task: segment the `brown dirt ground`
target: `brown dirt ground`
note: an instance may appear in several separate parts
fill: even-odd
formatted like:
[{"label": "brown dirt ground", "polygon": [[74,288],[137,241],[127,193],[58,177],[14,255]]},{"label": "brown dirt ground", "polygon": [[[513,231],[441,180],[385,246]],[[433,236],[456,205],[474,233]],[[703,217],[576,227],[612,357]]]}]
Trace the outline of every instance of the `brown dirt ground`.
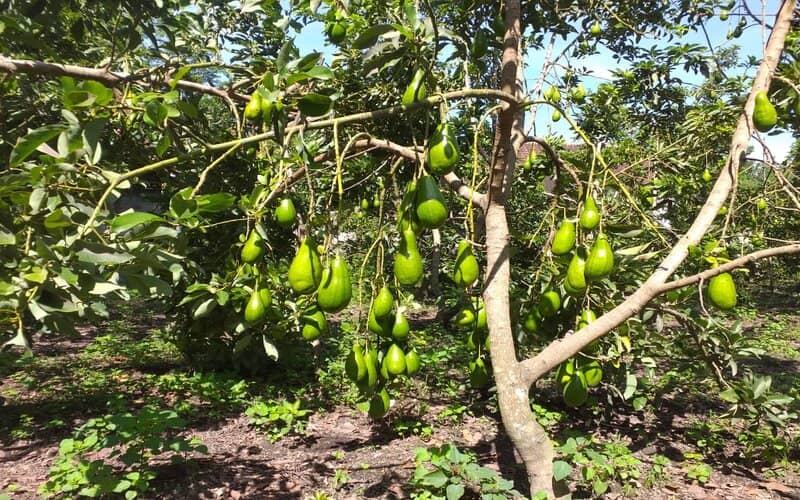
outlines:
[{"label": "brown dirt ground", "polygon": [[[340,407],[313,414],[309,420],[306,437],[286,437],[274,444],[248,424],[247,416],[241,415],[187,429],[186,436],[198,436],[209,449],[209,455],[199,455],[181,465],[162,463],[155,466],[158,476],[145,498],[162,499],[186,498],[209,499],[308,499],[316,492],[325,492],[334,499],[380,498],[410,498],[404,486],[414,471],[414,448],[453,442],[476,453],[479,463],[501,472],[504,477],[514,479],[518,490],[524,491],[524,472],[488,404],[455,422],[433,418],[446,407],[430,400],[428,415],[414,415],[419,403],[409,397],[395,403],[385,421],[374,423],[354,408]],[[667,481],[659,488],[647,489],[636,484],[628,498],[653,500],[668,499],[725,500],[752,499],[800,499],[800,481],[797,464],[779,476],[771,475],[756,464],[744,464],[724,454],[713,465],[714,471],[709,482],[703,486],[687,482],[681,453],[689,448],[684,432],[689,424],[709,409],[705,404],[686,399],[685,394],[677,393],[656,403],[654,411],[600,415],[594,424],[582,422],[582,431],[600,438],[626,442],[636,457],[647,466],[655,454],[667,456],[672,460]],[[0,494],[5,493],[16,499],[38,498],[36,488],[45,481],[60,440],[68,435],[68,430],[38,433],[35,439],[20,439],[3,442],[0,451]],[[416,435],[400,437],[390,424],[400,416],[417,416],[432,424],[433,434],[424,440]],[[40,343],[36,348],[40,356],[75,355],[90,342],[94,332],[88,329],[81,338],[56,344]],[[12,388],[23,392],[23,387],[6,378],[0,385],[0,390]],[[618,485],[603,497],[611,499],[625,497]],[[337,471],[346,475],[347,481],[337,486],[334,479]],[[800,375],[800,362],[786,364],[790,371]],[[66,415],[78,426],[87,415]]]}]

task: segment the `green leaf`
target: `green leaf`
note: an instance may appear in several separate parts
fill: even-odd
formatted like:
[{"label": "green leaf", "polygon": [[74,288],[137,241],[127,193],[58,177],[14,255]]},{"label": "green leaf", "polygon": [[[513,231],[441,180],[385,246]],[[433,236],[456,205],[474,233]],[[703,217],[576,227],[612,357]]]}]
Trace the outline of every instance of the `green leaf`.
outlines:
[{"label": "green leaf", "polygon": [[198,211],[198,204],[197,200],[191,197],[192,187],[187,187],[176,193],[170,200],[170,215],[178,219],[187,219],[196,215]]},{"label": "green leaf", "polygon": [[298,107],[304,115],[313,117],[325,115],[330,112],[333,102],[328,96],[312,92],[305,95],[298,101]]},{"label": "green leaf", "polygon": [[111,223],[112,232],[119,233],[129,230],[134,227],[141,224],[146,224],[158,221],[159,222],[163,221],[164,219],[156,215],[145,212],[130,212],[118,216],[113,219]]},{"label": "green leaf", "polygon": [[42,268],[35,268],[30,272],[23,274],[24,279],[30,282],[42,284],[47,279],[48,273],[46,269]]},{"label": "green leaf", "polygon": [[435,488],[440,488],[444,486],[448,482],[448,478],[441,469],[431,472],[422,477],[421,482],[423,484],[431,486]]},{"label": "green leaf", "polygon": [[287,63],[288,65],[290,55],[295,51],[295,47],[292,39],[287,39],[287,41],[281,46],[276,62],[277,67],[279,74],[283,74],[287,68]]},{"label": "green leaf", "polygon": [[556,481],[561,481],[570,475],[572,471],[572,466],[568,463],[564,461],[558,460],[553,462],[553,476]]},{"label": "green leaf", "polygon": [[261,6],[262,0],[244,0],[240,3],[242,3],[241,10],[240,8],[241,13],[245,13],[263,11],[263,9]]},{"label": "green leaf", "polygon": [[218,304],[215,298],[213,297],[200,303],[195,309],[193,313],[193,319],[196,320],[204,318],[208,316],[215,309]]},{"label": "green leaf", "polygon": [[168,115],[169,109],[160,100],[152,100],[145,106],[145,113],[143,118],[146,124],[157,127],[162,127]]},{"label": "green leaf", "polygon": [[107,121],[106,119],[102,118],[93,120],[85,125],[82,135],[83,141],[83,145],[87,152],[86,155],[87,162],[91,165],[95,165],[100,161],[102,154],[102,147],[100,143],[100,138]]},{"label": "green leaf", "polygon": [[771,385],[771,376],[766,376],[762,377],[758,376],[755,380],[752,390],[754,399],[759,399],[770,389]]},{"label": "green leaf", "polygon": [[19,139],[13,149],[10,156],[10,167],[14,167],[20,164],[41,145],[46,142],[55,137],[67,128],[64,124],[55,124],[53,125],[47,125],[31,131],[25,136]]},{"label": "green leaf", "polygon": [[630,398],[635,392],[638,384],[637,377],[633,374],[629,373],[626,377],[626,384],[625,389],[623,393],[623,398],[626,400]]},{"label": "green leaf", "polygon": [[30,301],[28,304],[28,309],[36,320],[40,321],[47,317],[50,314],[42,308],[36,301]]},{"label": "green leaf", "polygon": [[171,145],[171,140],[170,135],[165,133],[161,137],[157,143],[155,149],[156,153],[159,157],[163,157]]},{"label": "green leaf", "polygon": [[449,484],[446,489],[446,496],[447,500],[456,500],[460,499],[464,495],[465,489],[463,484]]},{"label": "green leaf", "polygon": [[608,484],[604,481],[598,479],[593,482],[593,489],[594,493],[598,496],[603,495],[608,489]]},{"label": "green leaf", "polygon": [[4,227],[0,225],[0,246],[7,245],[16,245],[16,238],[15,234],[8,231]]},{"label": "green leaf", "polygon": [[171,89],[175,89],[177,84],[192,68],[192,66],[188,65],[180,68],[174,74],[172,79],[171,79],[169,84]]},{"label": "green leaf", "polygon": [[72,221],[66,216],[61,209],[57,209],[46,217],[45,216],[44,223],[44,227],[51,230],[62,228],[70,227],[72,225]]},{"label": "green leaf", "polygon": [[615,254],[622,256],[634,256],[639,255],[650,246],[650,242],[644,244],[632,247],[630,247],[614,251]]},{"label": "green leaf", "polygon": [[15,294],[18,290],[17,286],[11,283],[4,281],[0,281],[0,296],[7,296]]},{"label": "green leaf", "polygon": [[108,251],[94,251],[87,248],[84,248],[76,253],[79,261],[93,264],[104,265],[116,265],[123,264],[132,260],[134,257],[130,254],[122,252],[116,252],[109,249]]},{"label": "green leaf", "polygon": [[353,43],[353,47],[357,49],[364,49],[374,44],[377,40],[379,36],[396,30],[394,25],[388,24],[379,24],[366,29]]},{"label": "green leaf", "polygon": [[113,91],[98,81],[87,80],[80,84],[81,88],[95,96],[95,103],[99,106],[104,106],[111,102],[114,98]]},{"label": "green leaf", "polygon": [[2,344],[2,347],[9,346],[17,346],[22,347],[30,351],[31,346],[27,338],[22,331],[18,331],[15,336],[11,339]]},{"label": "green leaf", "polygon": [[734,404],[739,402],[739,395],[733,388],[729,388],[724,391],[720,392],[718,396],[725,401]]},{"label": "green leaf", "polygon": [[228,193],[219,192],[195,197],[199,213],[211,213],[226,210],[233,206],[236,200],[236,196]]}]

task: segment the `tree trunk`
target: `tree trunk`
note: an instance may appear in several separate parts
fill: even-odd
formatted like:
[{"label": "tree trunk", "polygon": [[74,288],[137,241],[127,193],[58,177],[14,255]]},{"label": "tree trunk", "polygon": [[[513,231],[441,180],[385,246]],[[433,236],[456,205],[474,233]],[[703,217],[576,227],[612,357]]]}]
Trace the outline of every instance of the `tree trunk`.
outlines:
[{"label": "tree trunk", "polygon": [[[530,384],[524,379],[516,354],[510,315],[510,300],[509,296],[510,270],[509,232],[505,206],[509,193],[517,152],[525,139],[522,110],[517,105],[506,103],[500,113],[497,126],[485,219],[487,258],[484,298],[490,334],[492,367],[497,389],[499,407],[504,428],[523,461],[529,478],[531,496],[543,491],[550,498],[554,493],[552,479],[553,446],[543,427],[537,423],[531,410],[529,395]],[[506,4],[506,25],[501,82],[502,91],[522,98],[521,86],[518,82],[523,70],[520,49],[520,0],[508,0]]]},{"label": "tree trunk", "polygon": [[490,335],[492,364],[497,390],[499,407],[504,428],[524,462],[530,484],[531,496],[542,491],[553,497],[552,466],[554,451],[551,441],[544,429],[534,418],[530,405],[529,388],[521,373],[515,350],[510,318],[509,293],[510,265],[509,261],[508,230],[505,208],[501,204],[492,202],[487,212],[486,223],[487,262],[487,285],[484,296]]}]

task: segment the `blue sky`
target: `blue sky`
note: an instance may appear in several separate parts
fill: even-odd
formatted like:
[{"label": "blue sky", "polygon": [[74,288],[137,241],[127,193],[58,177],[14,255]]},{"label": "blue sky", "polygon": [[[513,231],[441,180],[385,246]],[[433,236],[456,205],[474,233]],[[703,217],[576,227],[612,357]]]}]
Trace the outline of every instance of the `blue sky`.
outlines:
[{"label": "blue sky", "polygon": [[[732,10],[727,20],[722,22],[717,15],[706,24],[709,39],[715,50],[732,45],[739,45],[743,56],[751,55],[760,60],[763,53],[762,49],[769,31],[762,30],[750,20],[747,28],[739,39],[727,40],[727,33],[736,26],[744,10],[738,7]],[[598,53],[577,62],[576,67],[584,66],[591,69],[592,74],[581,79],[587,90],[592,90],[600,83],[609,79],[613,70],[625,68],[625,64],[614,60],[611,52],[598,45]],[[331,47],[326,44],[322,23],[313,23],[305,28],[295,41],[302,54],[314,51],[322,51],[329,62],[332,56]],[[550,119],[551,112],[545,108],[541,108],[536,117],[536,135],[544,135],[551,133],[564,136],[569,141],[576,139],[564,119],[553,124]],[[777,160],[782,161],[788,152],[792,142],[791,136],[786,133],[774,136],[763,136]],[[539,62],[543,57],[543,52],[532,51],[526,58],[526,68],[525,75],[529,87],[533,86],[542,68]],[[780,0],[766,0],[763,6],[767,21],[771,23],[780,5]],[[708,42],[703,33],[693,32],[685,36],[683,41],[706,46]],[[672,75],[691,83],[701,83],[702,76],[684,73]],[[762,14],[762,3],[750,0],[749,5],[756,15]],[[651,38],[644,38],[641,45],[647,47],[660,44],[658,40]],[[553,53],[558,54],[568,41],[559,40]],[[753,144],[760,153],[761,149],[754,140]],[[734,76],[728,71],[728,76]]]},{"label": "blue sky", "polygon": [[[717,15],[706,24],[708,36],[714,49],[736,45],[740,47],[742,57],[752,56],[761,59],[766,38],[769,34],[768,30],[763,30],[750,19],[747,27],[740,38],[728,40],[727,33],[735,27],[744,11],[740,7],[731,11],[727,20],[722,22]],[[575,65],[592,69],[592,75],[582,78],[583,85],[589,90],[596,88],[599,83],[609,80],[612,70],[625,68],[625,64],[614,60],[611,52],[598,45],[598,52]],[[573,141],[575,137],[564,120],[555,123],[551,122],[549,110],[543,109],[537,113],[536,122],[537,135],[556,134],[561,135]],[[774,136],[762,136],[770,149],[778,161],[783,161],[791,147],[792,139],[789,133],[784,133]],[[526,59],[526,79],[531,86],[539,76],[541,66],[530,63],[541,60],[543,53],[532,53]],[[772,22],[781,2],[777,0],[767,0],[764,5],[768,23]],[[684,37],[683,42],[707,46],[708,42],[702,32],[692,32]],[[704,78],[700,75],[680,72],[672,75],[690,83],[700,84]],[[762,4],[751,0],[749,4],[756,15],[761,15]],[[648,47],[659,44],[657,40],[651,38],[642,40],[641,46]],[[753,139],[752,144],[760,156],[762,147]],[[553,53],[557,53],[568,43],[562,41]],[[725,72],[729,76],[736,76],[729,69]],[[755,72],[754,68],[750,70],[751,77]]]}]

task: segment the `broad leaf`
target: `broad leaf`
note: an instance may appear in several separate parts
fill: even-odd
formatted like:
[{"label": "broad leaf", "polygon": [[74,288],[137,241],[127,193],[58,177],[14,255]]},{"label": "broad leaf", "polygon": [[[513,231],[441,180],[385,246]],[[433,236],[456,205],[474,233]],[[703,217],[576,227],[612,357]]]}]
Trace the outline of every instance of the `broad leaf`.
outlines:
[{"label": "broad leaf", "polygon": [[20,164],[42,144],[55,137],[67,128],[64,124],[57,124],[55,125],[48,125],[31,131],[25,136],[19,139],[13,149],[10,156],[10,166],[14,167]]},{"label": "broad leaf", "polygon": [[298,106],[300,110],[304,115],[313,117],[322,116],[330,112],[333,103],[330,97],[316,93],[308,93],[298,101]]},{"label": "broad leaf", "polygon": [[561,481],[570,475],[572,471],[572,466],[568,463],[564,461],[558,460],[553,462],[553,476],[556,481]]},{"label": "broad leaf", "polygon": [[121,233],[141,224],[145,224],[158,221],[159,222],[163,221],[164,219],[156,215],[145,212],[132,212],[120,215],[114,218],[111,223],[111,230],[116,233]]},{"label": "broad leaf", "polygon": [[380,35],[387,33],[391,31],[395,31],[395,26],[390,24],[380,24],[371,27],[365,30],[353,43],[353,47],[357,49],[364,49],[374,44]]}]

